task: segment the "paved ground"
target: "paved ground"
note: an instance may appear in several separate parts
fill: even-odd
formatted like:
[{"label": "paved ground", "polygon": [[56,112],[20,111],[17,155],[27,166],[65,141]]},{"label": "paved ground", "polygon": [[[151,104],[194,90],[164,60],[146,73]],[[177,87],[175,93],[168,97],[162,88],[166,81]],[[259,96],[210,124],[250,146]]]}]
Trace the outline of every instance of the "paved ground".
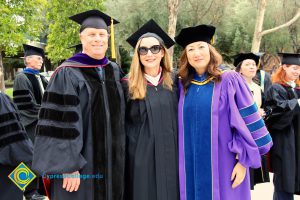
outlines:
[{"label": "paved ground", "polygon": [[[252,200],[272,200],[273,196],[273,189],[272,178],[274,177],[270,173],[271,181],[270,183],[259,184],[255,186],[255,190],[251,192]],[[295,194],[294,200],[300,200],[300,196],[296,196]]]},{"label": "paved ground", "polygon": [[[270,173],[271,182],[269,183],[259,184],[255,186],[254,191],[251,192],[252,198],[252,200],[272,200],[273,196],[273,184],[272,182],[273,174]],[[296,195],[294,196],[294,200],[300,200],[300,196]]]}]

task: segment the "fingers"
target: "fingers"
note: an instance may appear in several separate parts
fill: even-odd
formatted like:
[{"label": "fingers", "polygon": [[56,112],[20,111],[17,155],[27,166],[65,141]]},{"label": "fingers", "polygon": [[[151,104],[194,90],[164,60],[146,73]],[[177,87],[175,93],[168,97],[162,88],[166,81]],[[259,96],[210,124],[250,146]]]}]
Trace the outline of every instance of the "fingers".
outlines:
[{"label": "fingers", "polygon": [[77,191],[79,187],[80,183],[80,179],[78,178],[74,178],[73,182],[72,180],[72,185],[69,191],[70,192]]},{"label": "fingers", "polygon": [[240,185],[244,180],[244,179],[246,175],[246,168],[244,167],[239,163],[237,163],[233,170],[231,178],[231,181],[235,180],[234,181],[232,185],[232,187],[233,189]]},{"label": "fingers", "polygon": [[237,175],[232,185],[232,187],[233,189],[240,185],[243,181],[244,179],[244,178],[240,176],[242,175]]},{"label": "fingers", "polygon": [[77,191],[79,188],[80,183],[80,179],[78,178],[64,178],[63,183],[63,187],[66,191],[70,192]]},{"label": "fingers", "polygon": [[70,190],[72,186],[73,183],[74,185],[73,180],[74,182],[73,178],[68,178],[68,182],[66,187],[66,191],[70,191]]},{"label": "fingers", "polygon": [[229,180],[233,181],[234,177],[236,176],[236,172],[235,167],[232,171],[231,175],[231,179]]},{"label": "fingers", "polygon": [[[63,178],[63,189],[64,189],[69,192],[77,191],[79,188],[80,182],[80,178],[76,177],[69,177],[71,178],[65,177],[67,178]],[[69,175],[79,175],[79,172],[77,171],[70,174],[66,174]]]},{"label": "fingers", "polygon": [[73,192],[75,189],[76,186],[77,188],[77,180],[75,179],[76,180],[72,180],[72,183],[70,187],[69,192]]},{"label": "fingers", "polygon": [[62,186],[64,190],[66,188],[68,181],[67,183],[67,178],[63,178],[63,186]]},{"label": "fingers", "polygon": [[232,185],[232,187],[233,189],[237,187],[239,184],[240,186],[240,184],[236,178]]},{"label": "fingers", "polygon": [[80,179],[77,179],[77,183],[75,189],[76,192],[79,188],[80,184]]},{"label": "fingers", "polygon": [[231,176],[231,181],[233,181],[236,175],[236,172],[235,167],[234,169]]}]

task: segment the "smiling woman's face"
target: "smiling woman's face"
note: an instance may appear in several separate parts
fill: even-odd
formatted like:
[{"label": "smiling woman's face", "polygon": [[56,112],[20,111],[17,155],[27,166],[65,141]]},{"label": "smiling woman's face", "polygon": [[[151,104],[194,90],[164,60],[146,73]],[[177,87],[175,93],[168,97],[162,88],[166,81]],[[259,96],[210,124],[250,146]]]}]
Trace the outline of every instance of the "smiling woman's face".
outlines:
[{"label": "smiling woman's face", "polygon": [[[158,68],[160,67],[160,63],[162,59],[164,56],[164,49],[163,51],[162,47],[158,53],[154,53],[150,50],[144,55],[139,54],[139,57],[142,64],[145,68]],[[160,46],[160,44],[158,40],[156,38],[152,37],[142,38],[140,45],[140,49],[142,47],[150,48],[154,46]]]},{"label": "smiling woman's face", "polygon": [[204,72],[207,68],[210,61],[210,53],[208,43],[200,41],[199,42],[195,42],[188,45],[185,48],[189,64],[198,72],[200,71]]}]

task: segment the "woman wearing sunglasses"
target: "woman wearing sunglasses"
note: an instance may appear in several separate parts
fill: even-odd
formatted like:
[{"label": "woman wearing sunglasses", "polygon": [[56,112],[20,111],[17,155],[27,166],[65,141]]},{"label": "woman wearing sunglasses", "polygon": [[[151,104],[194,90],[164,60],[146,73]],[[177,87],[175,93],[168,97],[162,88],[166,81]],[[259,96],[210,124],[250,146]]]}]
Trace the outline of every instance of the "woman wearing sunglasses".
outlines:
[{"label": "woman wearing sunglasses", "polygon": [[177,109],[178,99],[176,82],[172,73],[172,68],[167,49],[175,43],[152,19],[131,36],[126,41],[135,48],[131,65],[128,76],[123,79],[124,91],[127,100],[126,109],[126,159],[125,192],[126,200],[179,200],[178,172],[177,129]]},{"label": "woman wearing sunglasses", "polygon": [[181,200],[250,200],[250,183],[248,173],[248,167],[259,168],[261,163],[260,154],[266,154],[272,145],[272,141],[263,121],[258,112],[258,109],[244,79],[237,72],[231,71],[221,73],[219,66],[222,62],[222,57],[210,43],[215,32],[215,27],[208,25],[200,25],[183,29],[175,39],[177,43],[184,48],[180,59],[179,68],[179,74],[181,79],[180,90],[180,97],[178,109],[179,113],[179,141],[178,145],[179,151],[179,162],[180,196]]}]

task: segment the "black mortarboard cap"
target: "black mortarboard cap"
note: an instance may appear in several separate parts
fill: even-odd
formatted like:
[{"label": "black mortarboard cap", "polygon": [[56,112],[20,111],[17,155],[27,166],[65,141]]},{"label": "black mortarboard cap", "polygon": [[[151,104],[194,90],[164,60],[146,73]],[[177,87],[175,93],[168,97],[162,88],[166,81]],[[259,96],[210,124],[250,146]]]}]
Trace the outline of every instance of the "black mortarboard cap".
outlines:
[{"label": "black mortarboard cap", "polygon": [[[112,18],[104,13],[98,10],[90,10],[85,12],[84,12],[74,15],[70,17],[69,18],[74,21],[81,25],[80,32],[82,32],[85,28],[89,28],[106,29],[111,25],[111,20]],[[113,19],[113,23],[115,24],[119,23],[117,20]]]},{"label": "black mortarboard cap", "polygon": [[165,33],[161,27],[152,19],[146,23],[139,29],[129,37],[126,41],[133,47],[135,47],[137,43],[140,38],[150,37],[154,37],[164,44],[167,47],[165,48],[169,48],[175,44],[175,42],[169,37],[167,33]]},{"label": "black mortarboard cap", "polygon": [[69,47],[68,46],[68,50],[70,48],[75,48],[75,54],[81,52],[82,52],[83,48],[81,43],[75,45],[73,45]]},{"label": "black mortarboard cap", "polygon": [[255,53],[241,53],[234,56],[234,63],[233,63],[236,68],[238,64],[247,59],[251,59],[255,61],[256,65],[258,65],[260,57],[259,56],[254,54]]},{"label": "black mortarboard cap", "polygon": [[300,65],[300,54],[290,53],[278,53],[278,54],[281,58],[281,64],[294,65]]},{"label": "black mortarboard cap", "polygon": [[35,46],[24,44],[23,45],[24,53],[24,57],[33,55],[37,55],[43,57],[44,57],[44,50],[41,48]]},{"label": "black mortarboard cap", "polygon": [[175,38],[175,41],[181,46],[185,48],[188,44],[195,42],[202,41],[206,42],[210,44],[212,40],[216,29],[214,26],[202,24],[203,25],[200,25],[192,27],[183,28],[180,32]]}]

